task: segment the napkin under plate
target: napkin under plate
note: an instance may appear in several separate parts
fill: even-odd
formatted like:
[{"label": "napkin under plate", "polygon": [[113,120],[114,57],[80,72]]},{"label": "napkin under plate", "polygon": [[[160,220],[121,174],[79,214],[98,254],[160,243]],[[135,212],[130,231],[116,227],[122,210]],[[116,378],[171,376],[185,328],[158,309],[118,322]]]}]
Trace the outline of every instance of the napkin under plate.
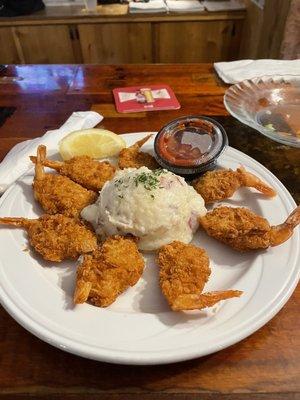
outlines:
[{"label": "napkin under plate", "polygon": [[37,147],[42,144],[46,145],[48,147],[57,147],[59,142],[63,137],[72,132],[83,129],[87,129],[95,127],[103,118],[101,115],[93,111],[85,111],[81,112],[74,112],[68,119],[59,129],[48,131],[42,136],[31,140],[27,140],[19,143],[10,150],[0,165],[0,195],[14,182],[32,168],[32,163],[29,158],[30,155],[35,155],[37,151]]}]

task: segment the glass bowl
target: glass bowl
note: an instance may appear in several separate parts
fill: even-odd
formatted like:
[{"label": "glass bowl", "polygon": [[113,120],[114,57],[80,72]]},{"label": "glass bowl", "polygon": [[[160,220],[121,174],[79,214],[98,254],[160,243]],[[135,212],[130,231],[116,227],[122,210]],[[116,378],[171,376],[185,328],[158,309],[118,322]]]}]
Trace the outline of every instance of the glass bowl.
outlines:
[{"label": "glass bowl", "polygon": [[273,76],[263,76],[244,81],[238,84],[233,85],[226,90],[224,98],[224,105],[229,113],[243,123],[257,130],[262,134],[273,140],[283,144],[295,147],[300,147],[300,76],[284,75],[277,75]]}]

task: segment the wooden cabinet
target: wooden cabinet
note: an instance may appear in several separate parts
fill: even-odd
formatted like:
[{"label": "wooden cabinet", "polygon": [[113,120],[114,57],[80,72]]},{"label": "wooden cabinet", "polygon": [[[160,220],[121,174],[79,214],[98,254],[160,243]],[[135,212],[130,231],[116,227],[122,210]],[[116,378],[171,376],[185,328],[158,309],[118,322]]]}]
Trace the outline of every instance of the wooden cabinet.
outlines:
[{"label": "wooden cabinet", "polygon": [[19,52],[22,62],[27,63],[41,64],[70,63],[75,63],[75,59],[70,36],[69,27],[66,25],[46,25],[44,26],[19,26],[11,28],[13,31],[15,44]]},{"label": "wooden cabinet", "polygon": [[151,23],[104,23],[102,24],[83,24],[78,26],[79,35],[84,63],[104,63],[108,64],[125,63],[152,63],[152,52]]},{"label": "wooden cabinet", "polygon": [[224,13],[204,13],[184,15],[136,15],[79,17],[39,19],[28,20],[24,17],[15,20],[11,19],[0,19],[0,63],[34,63],[38,64],[93,63],[109,64],[130,63],[180,63],[225,61],[238,58],[243,21],[245,16],[243,12]]},{"label": "wooden cabinet", "polygon": [[210,21],[191,21],[187,22],[175,22],[157,23],[154,25],[155,51],[155,61],[159,63],[177,63],[210,62],[238,58],[239,42],[237,39],[240,34],[241,29],[241,25],[240,21],[214,21],[213,23]]},{"label": "wooden cabinet", "polygon": [[12,28],[6,27],[0,27],[0,64],[18,64],[22,62],[20,58],[14,41],[13,32]]}]

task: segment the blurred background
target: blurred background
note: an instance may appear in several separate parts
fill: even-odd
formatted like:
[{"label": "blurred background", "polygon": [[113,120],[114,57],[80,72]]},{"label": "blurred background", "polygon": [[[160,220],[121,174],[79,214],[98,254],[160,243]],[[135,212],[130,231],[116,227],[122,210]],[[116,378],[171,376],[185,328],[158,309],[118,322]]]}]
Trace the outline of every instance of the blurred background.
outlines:
[{"label": "blurred background", "polygon": [[239,0],[217,1],[179,0],[156,0],[121,2],[117,0],[43,0],[0,0],[0,64],[23,64],[37,63],[42,64],[87,63],[113,64],[128,63],[184,63],[226,61],[241,59],[273,58],[278,59],[291,59],[300,58],[300,0]]}]

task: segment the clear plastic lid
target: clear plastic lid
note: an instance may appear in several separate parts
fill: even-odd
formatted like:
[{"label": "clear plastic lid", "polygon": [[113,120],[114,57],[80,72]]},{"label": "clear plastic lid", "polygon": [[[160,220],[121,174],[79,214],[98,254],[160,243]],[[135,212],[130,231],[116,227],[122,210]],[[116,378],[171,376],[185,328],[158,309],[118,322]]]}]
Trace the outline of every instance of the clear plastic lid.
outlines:
[{"label": "clear plastic lid", "polygon": [[223,127],[217,122],[210,118],[201,116],[189,116],[179,118],[171,122],[162,128],[156,137],[154,146],[157,160],[164,168],[168,168],[175,172],[176,168],[186,174],[198,172],[215,161],[224,149],[228,142],[226,133]]}]

